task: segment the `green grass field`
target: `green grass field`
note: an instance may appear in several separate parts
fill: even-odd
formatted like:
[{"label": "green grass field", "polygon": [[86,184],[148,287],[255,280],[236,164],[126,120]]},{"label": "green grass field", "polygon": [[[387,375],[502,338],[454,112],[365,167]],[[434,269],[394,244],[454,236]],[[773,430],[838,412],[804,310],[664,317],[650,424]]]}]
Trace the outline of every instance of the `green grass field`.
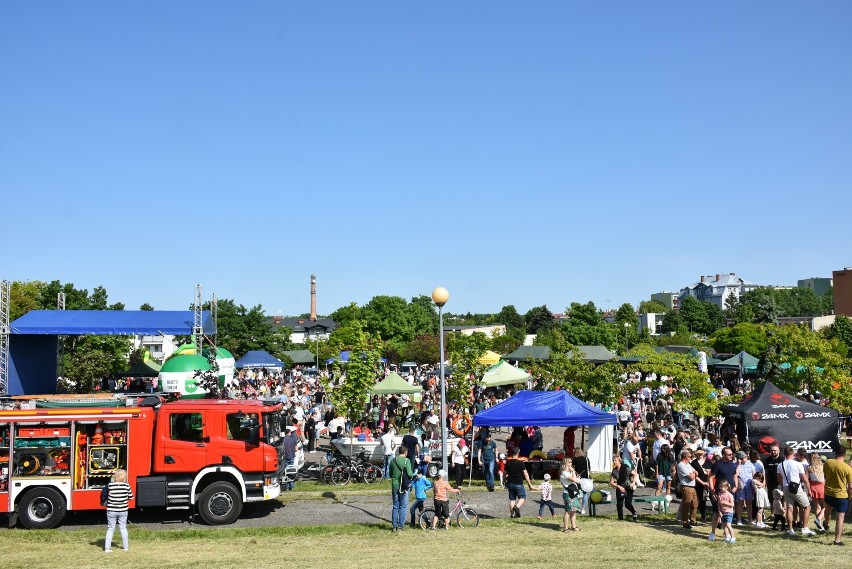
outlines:
[{"label": "green grass field", "polygon": [[388,524],[245,529],[209,528],[181,531],[130,530],[131,551],[123,552],[119,547],[110,554],[102,553],[104,530],[0,531],[0,552],[3,568],[157,568],[268,567],[408,569],[413,565],[477,567],[622,567],[681,568],[727,563],[738,566],[799,569],[803,563],[812,566],[843,566],[849,561],[844,548],[830,546],[831,538],[825,535],[789,538],[780,532],[746,529],[738,532],[736,545],[706,541],[707,528],[685,532],[671,516],[644,523],[620,522],[611,518],[580,518],[581,532],[565,534],[557,530],[559,518],[539,522],[533,519],[483,521],[478,528],[443,531],[406,530],[398,534],[390,531]]}]

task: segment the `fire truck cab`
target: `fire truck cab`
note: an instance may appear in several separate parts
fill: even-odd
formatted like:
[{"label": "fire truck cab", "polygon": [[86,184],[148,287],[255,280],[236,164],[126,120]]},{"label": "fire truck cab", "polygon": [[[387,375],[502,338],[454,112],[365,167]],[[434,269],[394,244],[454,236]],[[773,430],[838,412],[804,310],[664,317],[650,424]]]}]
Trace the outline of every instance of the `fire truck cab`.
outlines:
[{"label": "fire truck cab", "polygon": [[196,399],[163,403],[159,397],[148,397],[137,407],[22,409],[0,411],[0,512],[9,512],[10,526],[20,521],[26,528],[53,528],[61,523],[67,511],[101,509],[99,492],[118,468],[126,469],[135,498],[129,506],[184,509],[197,514],[208,524],[229,524],[237,519],[245,503],[275,499],[281,493],[280,478],[285,470],[280,430],[281,403],[254,401]]}]

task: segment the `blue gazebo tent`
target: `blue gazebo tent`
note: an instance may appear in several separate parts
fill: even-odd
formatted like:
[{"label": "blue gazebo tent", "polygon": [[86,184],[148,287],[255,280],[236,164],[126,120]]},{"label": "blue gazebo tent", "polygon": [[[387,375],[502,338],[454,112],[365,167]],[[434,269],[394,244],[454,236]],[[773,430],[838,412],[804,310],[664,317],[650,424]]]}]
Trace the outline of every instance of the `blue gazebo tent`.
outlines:
[{"label": "blue gazebo tent", "polygon": [[248,352],[234,364],[237,369],[273,368],[283,369],[284,363],[267,352],[262,350],[256,350]]},{"label": "blue gazebo tent", "polygon": [[611,460],[613,452],[613,433],[617,420],[616,416],[586,403],[564,390],[546,392],[523,390],[506,400],[474,416],[473,424],[479,426],[537,426],[588,427],[589,441],[587,454],[594,472],[609,472],[611,468]]}]

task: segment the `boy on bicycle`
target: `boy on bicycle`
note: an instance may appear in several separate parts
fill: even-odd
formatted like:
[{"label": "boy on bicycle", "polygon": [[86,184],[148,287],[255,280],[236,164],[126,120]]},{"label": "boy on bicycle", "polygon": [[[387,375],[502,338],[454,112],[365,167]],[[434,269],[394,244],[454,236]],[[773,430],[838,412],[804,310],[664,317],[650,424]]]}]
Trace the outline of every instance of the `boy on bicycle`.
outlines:
[{"label": "boy on bicycle", "polygon": [[448,493],[458,494],[459,490],[452,487],[447,481],[447,474],[445,470],[441,469],[438,473],[438,477],[434,484],[434,503],[435,515],[432,521],[432,525],[431,529],[435,531],[439,517],[443,520],[444,526],[444,530],[447,531],[449,526],[449,502]]}]

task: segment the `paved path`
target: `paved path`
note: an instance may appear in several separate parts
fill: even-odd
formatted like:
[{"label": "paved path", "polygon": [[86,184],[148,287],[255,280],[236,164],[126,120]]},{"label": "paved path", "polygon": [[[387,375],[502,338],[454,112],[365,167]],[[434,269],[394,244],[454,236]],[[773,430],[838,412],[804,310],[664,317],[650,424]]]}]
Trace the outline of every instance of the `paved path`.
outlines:
[{"label": "paved path", "polygon": [[[240,519],[230,527],[264,527],[306,525],[359,524],[390,524],[391,506],[390,489],[379,492],[369,490],[361,494],[342,491],[341,487],[320,485],[314,480],[297,482],[297,491],[290,495],[285,495],[284,504],[277,502],[247,505]],[[150,509],[146,511],[133,511],[130,515],[130,522],[137,527],[152,529],[179,529],[208,527],[199,522],[191,525],[186,512]],[[483,520],[498,518],[508,518],[508,493],[498,488],[494,493],[476,489],[463,493],[466,503],[477,510]],[[67,529],[100,528],[104,523],[103,511],[70,514],[63,525]],[[549,428],[544,430],[545,438],[545,449],[560,448],[563,428]],[[539,501],[537,492],[527,490],[528,500],[523,509],[523,517],[535,517],[538,512]],[[610,504],[598,508],[598,515],[610,515],[615,513],[615,506]],[[321,459],[322,453],[311,453],[308,457],[308,467]],[[650,506],[646,504],[636,504],[640,515],[651,513]],[[504,448],[506,434],[496,435],[499,449]],[[638,495],[654,494],[648,488],[639,490]],[[557,520],[564,511],[561,506],[557,510]],[[608,489],[606,484],[597,484],[597,488]],[[559,503],[560,493],[554,492]],[[298,492],[299,488],[304,488],[306,492]]]}]

